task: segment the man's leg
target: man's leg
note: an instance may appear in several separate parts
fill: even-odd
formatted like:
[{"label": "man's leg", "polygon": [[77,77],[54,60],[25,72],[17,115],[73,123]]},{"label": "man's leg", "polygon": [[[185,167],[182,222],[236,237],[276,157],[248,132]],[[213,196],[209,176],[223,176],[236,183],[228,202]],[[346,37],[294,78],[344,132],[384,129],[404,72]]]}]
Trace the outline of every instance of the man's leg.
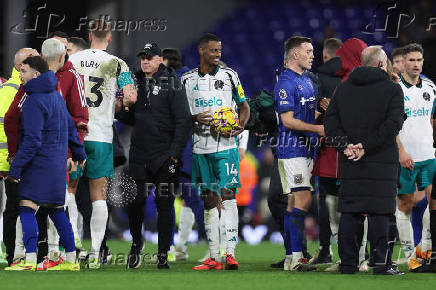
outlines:
[{"label": "man's leg", "polygon": [[[48,236],[47,231],[48,233],[48,215],[47,208],[43,207],[39,207],[37,211],[36,212],[36,219],[38,226],[38,249],[37,253],[38,253],[37,259],[38,263],[42,262],[46,256],[48,256],[49,249]],[[52,244],[51,246],[51,250],[53,250],[53,246],[56,246]],[[24,226],[23,224],[23,228],[24,230]],[[53,241],[49,241],[52,242],[53,244]]]},{"label": "man's leg", "polygon": [[[76,247],[80,249],[82,246],[81,240],[78,229],[78,217],[79,213],[78,208],[76,203],[76,199],[75,194],[76,196],[79,181],[80,177],[76,176],[74,176],[78,178],[74,179],[71,179],[72,175],[70,175],[70,181],[68,185],[66,203],[66,207],[67,205],[69,219],[73,230]],[[75,174],[80,174],[76,172]]]},{"label": "man's leg", "polygon": [[105,233],[108,216],[108,210],[106,202],[107,178],[105,177],[95,179],[89,179],[90,189],[90,195],[92,206],[92,213],[90,222],[91,236],[91,248],[89,260],[90,262],[93,261],[98,260],[101,244],[103,240]]},{"label": "man's leg", "polygon": [[342,274],[353,274],[358,272],[359,252],[359,248],[362,241],[358,241],[358,236],[361,236],[363,231],[364,217],[360,214],[342,213],[340,220],[338,236],[338,247],[340,259],[341,259],[340,270]]},{"label": "man's leg", "polygon": [[18,184],[11,181],[7,179],[5,182],[5,188],[7,197],[5,210],[3,214],[3,230],[4,228],[3,238],[6,250],[6,258],[9,265],[13,262],[15,246],[16,227],[17,219],[19,214],[18,209],[18,205],[17,192]]},{"label": "man's leg", "polygon": [[222,203],[223,207],[222,212],[222,218],[224,218],[224,223],[226,234],[226,269],[232,270],[236,270],[238,267],[238,263],[234,260],[235,256],[235,252],[236,246],[238,242],[238,230],[239,220],[238,209],[235,195],[236,189],[226,189],[222,188],[221,191]]},{"label": "man's leg", "polygon": [[391,260],[388,242],[389,230],[389,223],[390,215],[369,215],[367,219],[368,221],[368,236],[370,240],[371,248],[376,250],[371,251],[373,256],[374,266],[373,274],[385,274],[390,267],[390,262]]},{"label": "man's leg", "polygon": [[412,210],[411,217],[411,221],[413,229],[414,235],[414,242],[416,248],[420,242],[422,237],[423,227],[423,217],[427,209],[428,203],[428,201],[426,197],[426,192],[424,191],[418,191],[414,193],[414,203],[415,205]]}]

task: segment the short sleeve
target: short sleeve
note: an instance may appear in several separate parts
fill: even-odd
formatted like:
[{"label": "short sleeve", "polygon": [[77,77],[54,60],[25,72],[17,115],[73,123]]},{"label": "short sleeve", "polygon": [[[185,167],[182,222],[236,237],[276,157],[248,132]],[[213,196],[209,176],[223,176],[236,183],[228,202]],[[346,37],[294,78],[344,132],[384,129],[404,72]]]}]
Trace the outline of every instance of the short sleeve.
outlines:
[{"label": "short sleeve", "polygon": [[274,97],[278,111],[279,114],[284,113],[290,111],[294,111],[295,100],[294,99],[294,91],[289,84],[286,83],[282,81],[279,81],[276,85],[274,92]]}]

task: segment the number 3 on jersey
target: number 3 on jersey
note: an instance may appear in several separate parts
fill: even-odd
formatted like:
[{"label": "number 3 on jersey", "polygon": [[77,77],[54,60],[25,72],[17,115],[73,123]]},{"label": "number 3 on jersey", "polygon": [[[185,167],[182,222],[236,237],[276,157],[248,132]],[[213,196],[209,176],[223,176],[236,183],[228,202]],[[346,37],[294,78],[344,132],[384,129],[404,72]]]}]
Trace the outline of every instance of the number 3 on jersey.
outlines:
[{"label": "number 3 on jersey", "polygon": [[87,105],[90,107],[99,107],[103,100],[103,96],[100,90],[99,89],[103,83],[105,79],[98,77],[89,76],[89,81],[95,83],[91,88],[90,92],[96,95],[97,97],[98,98],[94,101],[92,100],[87,96],[86,95]]},{"label": "number 3 on jersey", "polygon": [[225,165],[226,167],[226,171],[228,176],[231,175],[237,175],[238,173],[238,172],[234,165],[236,164],[232,163],[230,168],[229,163],[226,162]]}]

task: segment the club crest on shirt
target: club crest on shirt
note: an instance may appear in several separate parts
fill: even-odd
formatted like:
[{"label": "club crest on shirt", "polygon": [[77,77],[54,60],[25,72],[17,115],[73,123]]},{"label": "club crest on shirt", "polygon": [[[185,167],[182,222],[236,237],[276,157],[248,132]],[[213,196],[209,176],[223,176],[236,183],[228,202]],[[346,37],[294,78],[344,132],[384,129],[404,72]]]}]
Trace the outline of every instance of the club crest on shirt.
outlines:
[{"label": "club crest on shirt", "polygon": [[214,84],[214,86],[216,90],[223,89],[224,85],[224,82],[221,80],[216,80]]},{"label": "club crest on shirt", "polygon": [[159,92],[161,88],[160,86],[154,86],[153,91],[153,93],[152,91],[153,95],[158,95]]},{"label": "club crest on shirt", "polygon": [[430,94],[428,92],[424,92],[423,95],[424,100],[426,101],[430,101]]},{"label": "club crest on shirt", "polygon": [[283,89],[282,88],[279,92],[279,96],[282,100],[283,99],[287,98],[287,94],[285,90]]},{"label": "club crest on shirt", "polygon": [[303,90],[303,86],[302,85],[298,85],[298,89],[301,90]]},{"label": "club crest on shirt", "polygon": [[303,183],[303,178],[302,174],[298,174],[294,175],[294,182],[297,186],[298,185]]}]

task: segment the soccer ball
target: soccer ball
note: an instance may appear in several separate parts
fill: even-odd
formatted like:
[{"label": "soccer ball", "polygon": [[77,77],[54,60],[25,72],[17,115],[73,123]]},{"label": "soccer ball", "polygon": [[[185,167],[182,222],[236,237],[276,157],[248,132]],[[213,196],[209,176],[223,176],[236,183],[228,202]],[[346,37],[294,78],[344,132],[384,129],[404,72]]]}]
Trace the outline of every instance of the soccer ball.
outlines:
[{"label": "soccer ball", "polygon": [[225,107],[218,110],[213,114],[211,124],[211,128],[218,134],[223,134],[228,133],[233,130],[236,130],[239,124],[239,121],[237,113],[232,109],[228,107]]}]

